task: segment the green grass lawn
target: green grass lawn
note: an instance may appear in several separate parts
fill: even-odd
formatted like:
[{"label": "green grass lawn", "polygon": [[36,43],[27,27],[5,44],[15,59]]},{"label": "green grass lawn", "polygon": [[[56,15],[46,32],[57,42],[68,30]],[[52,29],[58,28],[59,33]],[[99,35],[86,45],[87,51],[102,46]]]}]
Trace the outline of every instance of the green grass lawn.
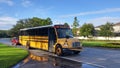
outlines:
[{"label": "green grass lawn", "polygon": [[120,43],[116,42],[108,41],[82,41],[83,46],[92,47],[101,47],[114,48],[120,48]]},{"label": "green grass lawn", "polygon": [[28,55],[28,52],[26,50],[22,49],[9,46],[7,46],[3,44],[0,43],[0,68],[9,68],[14,65],[20,61]]}]

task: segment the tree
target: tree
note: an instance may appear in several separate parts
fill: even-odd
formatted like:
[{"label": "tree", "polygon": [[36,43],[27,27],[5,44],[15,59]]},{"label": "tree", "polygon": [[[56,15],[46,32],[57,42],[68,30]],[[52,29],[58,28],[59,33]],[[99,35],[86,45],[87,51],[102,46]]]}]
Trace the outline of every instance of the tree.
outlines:
[{"label": "tree", "polygon": [[51,18],[48,17],[46,20],[48,22],[44,25],[51,25],[52,23]]},{"label": "tree", "polygon": [[8,30],[0,30],[0,38],[4,38],[9,37],[8,32]]},{"label": "tree", "polygon": [[79,20],[78,22],[77,17],[75,17],[74,20],[73,25],[73,29],[72,30],[74,35],[76,36],[77,34],[77,28],[79,25]]},{"label": "tree", "polygon": [[69,24],[68,23],[64,23],[65,26],[69,26]]},{"label": "tree", "polygon": [[88,23],[87,25],[86,23],[84,24],[83,25],[80,29],[80,34],[85,37],[94,36],[94,28],[93,24]]},{"label": "tree", "polygon": [[78,22],[77,17],[75,17],[74,20],[73,24],[73,28],[77,28],[79,25],[79,20]]},{"label": "tree", "polygon": [[100,28],[99,35],[102,36],[108,37],[113,36],[113,30],[114,32],[113,25],[114,24],[107,22],[106,24],[101,26]]},{"label": "tree", "polygon": [[23,19],[19,19],[21,20],[17,21],[16,25],[12,26],[14,27],[10,29],[9,34],[12,36],[18,36],[18,33],[20,29],[33,27],[40,26],[51,25],[52,23],[51,19],[49,18],[43,19],[36,17],[32,17],[34,18]]}]

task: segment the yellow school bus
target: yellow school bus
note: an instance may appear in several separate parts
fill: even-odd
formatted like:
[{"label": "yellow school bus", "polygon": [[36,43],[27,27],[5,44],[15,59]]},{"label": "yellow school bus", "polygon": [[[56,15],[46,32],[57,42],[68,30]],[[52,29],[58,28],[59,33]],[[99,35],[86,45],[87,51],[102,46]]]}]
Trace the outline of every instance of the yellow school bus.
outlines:
[{"label": "yellow school bus", "polygon": [[27,48],[29,49],[30,48],[37,48],[51,52],[53,52],[60,56],[67,51],[71,51],[75,53],[76,54],[80,53],[82,50],[82,46],[78,39],[76,39],[74,38],[71,30],[69,26],[61,25],[49,25],[47,26],[43,26],[28,28],[20,29],[19,40],[20,44],[21,44]]}]

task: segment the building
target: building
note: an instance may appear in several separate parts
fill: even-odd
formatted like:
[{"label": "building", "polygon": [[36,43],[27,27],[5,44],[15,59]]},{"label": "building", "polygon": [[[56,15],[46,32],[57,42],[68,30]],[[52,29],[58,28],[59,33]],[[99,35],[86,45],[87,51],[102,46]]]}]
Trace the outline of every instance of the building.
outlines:
[{"label": "building", "polygon": [[120,22],[118,23],[117,23],[113,25],[114,31],[116,33],[120,33]]},{"label": "building", "polygon": [[[113,27],[114,31],[113,31],[115,35],[116,36],[120,36],[120,22],[119,22],[115,24],[113,24]],[[100,30],[100,28],[102,25],[95,27],[95,30],[98,31]],[[97,35],[96,33],[95,35]]]},{"label": "building", "polygon": [[120,22],[113,25],[114,32],[116,36],[120,36]]}]

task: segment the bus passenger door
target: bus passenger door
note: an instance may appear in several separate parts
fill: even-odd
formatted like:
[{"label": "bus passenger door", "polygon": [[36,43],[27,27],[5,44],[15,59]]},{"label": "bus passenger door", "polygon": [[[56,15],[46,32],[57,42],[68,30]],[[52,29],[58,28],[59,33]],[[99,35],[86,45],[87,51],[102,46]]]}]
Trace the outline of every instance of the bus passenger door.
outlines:
[{"label": "bus passenger door", "polygon": [[54,28],[49,28],[48,35],[49,33],[49,43],[48,41],[49,47],[49,52],[52,52],[53,48],[54,43],[55,45],[56,40],[56,36]]}]

